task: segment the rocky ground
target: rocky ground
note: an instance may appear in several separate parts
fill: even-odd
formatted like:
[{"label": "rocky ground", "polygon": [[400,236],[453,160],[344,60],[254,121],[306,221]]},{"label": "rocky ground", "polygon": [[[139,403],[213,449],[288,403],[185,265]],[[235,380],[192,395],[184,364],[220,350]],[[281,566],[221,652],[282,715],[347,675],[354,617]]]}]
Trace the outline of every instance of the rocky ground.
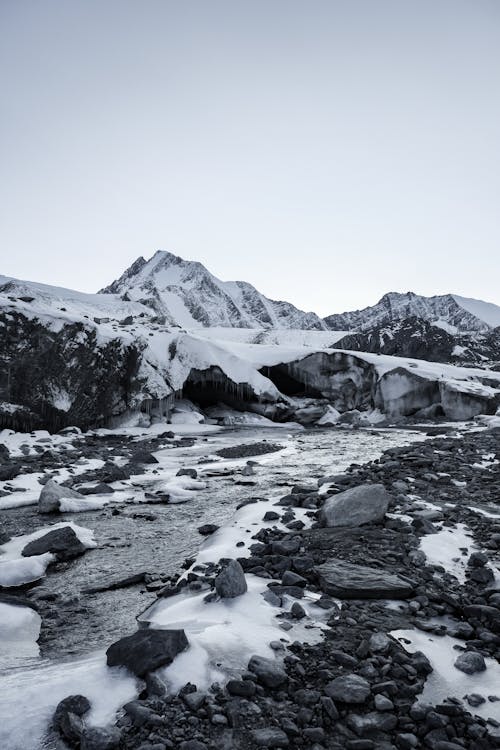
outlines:
[{"label": "rocky ground", "polygon": [[[85,750],[118,747],[129,750],[214,750],[218,748],[347,748],[351,750],[423,748],[434,750],[482,749],[500,747],[500,722],[493,718],[500,695],[500,681],[493,691],[459,693],[459,677],[475,675],[477,685],[494,668],[500,654],[500,598],[496,568],[500,547],[500,432],[494,430],[466,434],[459,439],[440,436],[415,446],[388,449],[381,458],[306,486],[297,486],[267,510],[267,520],[278,519],[289,527],[286,531],[267,526],[253,534],[249,556],[230,564],[194,564],[180,582],[181,590],[207,590],[208,599],[240,596],[246,589],[245,579],[252,575],[268,580],[268,598],[278,606],[291,596],[294,603],[287,611],[277,610],[285,634],[297,622],[309,619],[302,604],[305,590],[321,595],[315,606],[328,614],[328,627],[320,643],[276,642],[271,647],[284,658],[252,657],[245,672],[203,691],[188,682],[177,695],[167,695],[163,683],[148,671],[160,664],[168,664],[185,645],[178,633],[161,646],[140,642],[139,663],[130,661],[134,643],[116,644],[112,663],[125,664],[144,679],[140,697],[127,705],[113,730],[84,729],[85,705],[61,706],[58,726],[62,735]],[[445,644],[451,635],[455,640],[450,690],[431,702],[418,698],[437,675],[431,660],[418,650],[413,652],[401,633],[416,633]],[[177,593],[180,584],[159,591],[160,599]],[[314,521],[310,528],[298,518],[299,510]],[[347,493],[357,491],[355,505]]]},{"label": "rocky ground", "polygon": [[[389,433],[358,432],[357,440],[389,445],[379,460],[353,465],[335,475],[324,473],[328,464],[344,469],[331,451],[347,449],[341,430],[295,437],[292,451],[273,438],[249,443],[183,440],[166,433],[141,439],[119,436],[74,435],[80,461],[99,461],[87,467],[68,461],[68,451],[58,446],[31,448],[2,455],[1,467],[13,476],[3,481],[4,497],[17,496],[16,478],[43,471],[41,486],[50,489],[50,479],[92,499],[107,487],[117,493],[139,488],[149,493],[146,504],[113,503],[94,513],[92,528],[106,530],[107,543],[83,552],[71,538],[77,557],[63,546],[48,578],[34,585],[0,591],[0,601],[10,601],[13,594],[42,614],[40,643],[46,654],[65,643],[68,654],[85,651],[85,621],[90,641],[119,639],[108,653],[108,665],[123,665],[138,678],[139,697],[125,705],[114,728],[96,729],[87,723],[88,700],[84,696],[61,703],[47,747],[79,747],[83,750],[142,750],[280,747],[301,748],[429,748],[439,750],[500,747],[500,672],[495,671],[500,653],[500,597],[496,565],[500,554],[499,431],[491,430],[452,436],[446,433],[405,447],[395,447]],[[192,635],[181,630],[156,630],[153,617],[145,616],[132,637],[134,615],[157,598],[151,612],[182,597],[200,594],[209,602],[237,602],[256,581],[263,583],[266,601],[275,608],[276,638],[240,668],[228,670],[226,678],[211,685],[190,684],[167,694],[162,669],[182,653]],[[202,503],[179,521],[190,533],[215,539],[236,502],[257,514],[226,560],[203,555],[187,560],[183,577],[164,564],[167,545],[160,546],[172,507],[159,488],[166,457],[183,455],[183,467],[175,472],[192,478],[203,473],[208,487],[200,492]],[[3,539],[40,525],[39,506],[4,511]],[[130,569],[134,530],[123,524],[133,523],[138,546],[159,546],[143,570]],[[54,587],[53,581],[74,581],[84,577],[74,598]],[[107,553],[111,554],[114,574],[96,575]],[[442,664],[431,648],[451,653],[444,680]],[[40,554],[40,541],[34,541],[32,554]],[[82,567],[84,561],[93,561],[94,570]],[[273,463],[258,465],[268,455]],[[324,637],[306,638],[308,632]]]}]

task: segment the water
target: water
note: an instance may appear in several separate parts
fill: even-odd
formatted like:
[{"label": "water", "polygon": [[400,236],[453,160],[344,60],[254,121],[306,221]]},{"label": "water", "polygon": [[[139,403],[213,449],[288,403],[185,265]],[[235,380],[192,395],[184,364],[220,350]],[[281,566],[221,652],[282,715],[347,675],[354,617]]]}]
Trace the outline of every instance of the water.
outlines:
[{"label": "water", "polygon": [[[44,729],[57,702],[72,692],[87,692],[94,703],[95,723],[110,721],[117,707],[134,695],[136,685],[131,678],[106,668],[102,648],[136,629],[136,616],[155,600],[155,596],[138,586],[90,595],[83,592],[86,588],[140,571],[145,571],[166,576],[178,573],[183,560],[196,554],[202,539],[196,529],[203,523],[226,524],[240,501],[249,497],[276,498],[286,493],[293,484],[315,484],[321,476],[343,472],[351,463],[363,463],[379,456],[385,449],[425,439],[422,434],[401,430],[333,430],[288,432],[282,429],[234,428],[199,438],[192,447],[169,448],[156,453],[160,463],[157,474],[133,479],[139,483],[161,482],[182,467],[196,467],[199,473],[232,470],[233,474],[206,477],[206,488],[193,494],[190,502],[180,505],[129,505],[124,513],[113,515],[111,506],[99,511],[81,513],[70,518],[94,531],[98,547],[77,560],[57,565],[42,582],[43,588],[58,597],[53,608],[57,626],[43,629],[40,640],[41,656],[37,658],[13,647],[7,663],[0,660],[0,746],[6,750],[35,750],[52,747],[50,740],[44,739]],[[213,453],[220,448],[263,439],[285,446],[284,451],[257,456],[256,476],[243,477],[240,472],[247,459],[213,460]],[[2,511],[6,529],[15,529],[17,534],[31,532],[44,524],[34,506]],[[132,512],[147,510],[155,515],[155,519],[131,518]]]}]

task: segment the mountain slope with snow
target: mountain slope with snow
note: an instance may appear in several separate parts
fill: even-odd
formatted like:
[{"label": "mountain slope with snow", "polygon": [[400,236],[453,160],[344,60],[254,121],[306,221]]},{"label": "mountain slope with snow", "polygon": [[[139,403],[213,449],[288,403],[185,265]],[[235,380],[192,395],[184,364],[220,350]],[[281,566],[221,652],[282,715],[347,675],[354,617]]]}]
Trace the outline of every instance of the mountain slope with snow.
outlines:
[{"label": "mountain slope with snow", "polygon": [[136,301],[149,306],[165,318],[166,323],[172,325],[176,324],[186,328],[222,326],[221,327],[327,330],[326,324],[314,313],[303,312],[287,302],[270,300],[259,292],[249,283],[240,281],[224,282],[213,275],[199,262],[187,261],[166,251],[158,251],[149,261],[140,258],[115,281],[100,292],[104,294],[120,295],[122,299]]},{"label": "mountain slope with snow", "polygon": [[410,292],[404,294],[392,292],[384,295],[376,305],[355,311],[331,315],[323,319],[331,330],[367,331],[380,326],[389,325],[411,317],[417,317],[442,327],[450,333],[485,331],[500,325],[500,307],[494,304],[450,294],[430,297],[423,296]]}]

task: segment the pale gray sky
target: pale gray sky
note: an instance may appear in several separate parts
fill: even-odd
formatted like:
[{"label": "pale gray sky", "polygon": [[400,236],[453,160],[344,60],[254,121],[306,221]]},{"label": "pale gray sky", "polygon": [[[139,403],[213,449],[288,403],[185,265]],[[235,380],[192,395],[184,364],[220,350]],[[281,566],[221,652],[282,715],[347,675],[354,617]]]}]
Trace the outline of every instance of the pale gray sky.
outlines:
[{"label": "pale gray sky", "polygon": [[116,278],[138,255],[151,256],[158,247],[201,262],[223,279],[245,279],[269,296],[324,315],[373,303],[386,291],[414,291],[425,294],[452,292],[500,303],[500,3],[495,0],[103,0],[0,0],[0,273],[93,291]]}]

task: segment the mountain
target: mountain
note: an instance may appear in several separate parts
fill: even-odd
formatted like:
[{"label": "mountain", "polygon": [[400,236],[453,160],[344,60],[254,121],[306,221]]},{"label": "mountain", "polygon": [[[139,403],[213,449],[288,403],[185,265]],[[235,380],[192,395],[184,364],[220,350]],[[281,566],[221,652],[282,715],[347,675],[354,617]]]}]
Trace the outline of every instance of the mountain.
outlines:
[{"label": "mountain", "polygon": [[157,251],[150,261],[140,257],[115,281],[99,293],[119,295],[122,300],[139,302],[150,307],[170,325],[177,325],[187,328],[220,326],[246,328],[328,330],[327,326],[318,315],[301,311],[288,302],[270,300],[255,289],[251,284],[241,281],[222,281],[213,275],[199,262],[187,261],[167,251]]},{"label": "mountain", "polygon": [[497,368],[500,364],[500,327],[474,333],[452,333],[420,317],[410,316],[410,317],[364,331],[348,333],[335,343],[335,347],[352,351],[366,352],[419,359],[435,362],[474,365]]},{"label": "mountain", "polygon": [[355,311],[331,315],[323,320],[331,330],[369,331],[381,326],[390,325],[411,317],[417,317],[432,323],[450,333],[487,331],[500,325],[500,307],[491,303],[450,294],[430,297],[426,297],[409,292],[403,294],[392,292],[384,295],[376,305]]}]

